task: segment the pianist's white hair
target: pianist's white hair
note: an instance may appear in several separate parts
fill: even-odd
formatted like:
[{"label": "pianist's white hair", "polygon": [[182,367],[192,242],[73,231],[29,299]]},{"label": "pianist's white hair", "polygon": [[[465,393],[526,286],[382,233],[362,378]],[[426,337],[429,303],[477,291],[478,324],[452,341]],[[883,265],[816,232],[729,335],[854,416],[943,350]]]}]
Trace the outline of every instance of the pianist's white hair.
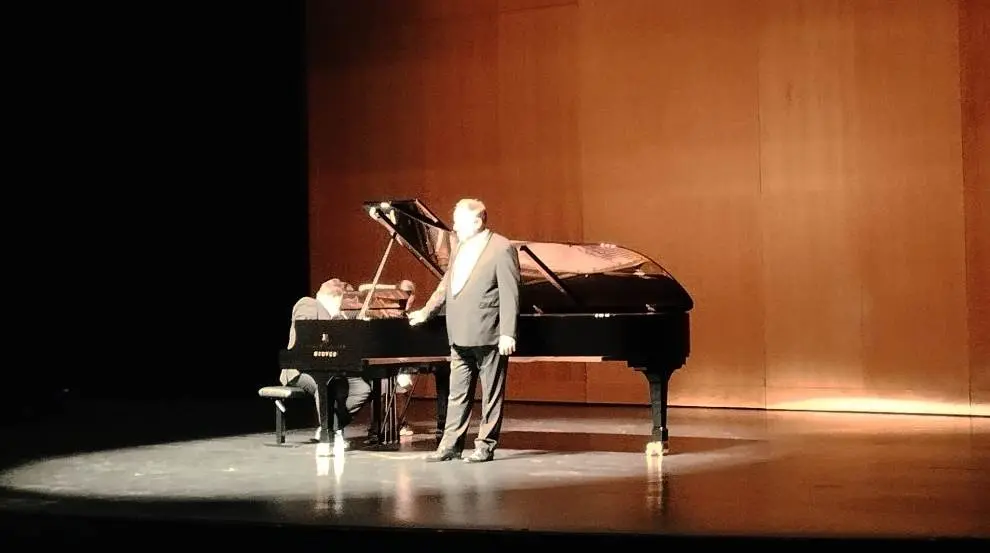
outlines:
[{"label": "pianist's white hair", "polygon": [[349,285],[337,278],[333,278],[322,283],[321,287],[318,291],[319,294],[324,294],[333,297],[342,297],[349,287]]},{"label": "pianist's white hair", "polygon": [[465,198],[458,201],[455,206],[455,210],[460,209],[465,209],[472,213],[476,216],[479,217],[483,224],[487,224],[487,209],[484,203],[480,200],[473,198]]}]

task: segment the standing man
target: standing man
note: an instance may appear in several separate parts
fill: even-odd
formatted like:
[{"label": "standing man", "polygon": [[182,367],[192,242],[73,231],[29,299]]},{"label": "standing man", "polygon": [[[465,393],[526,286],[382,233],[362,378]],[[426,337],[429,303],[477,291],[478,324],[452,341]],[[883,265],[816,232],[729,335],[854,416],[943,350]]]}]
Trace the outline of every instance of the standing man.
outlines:
[{"label": "standing man", "polygon": [[419,325],[444,308],[451,360],[449,394],[445,429],[437,449],[426,458],[431,462],[441,462],[460,458],[470,418],[476,380],[480,377],[483,399],[480,427],[473,454],[466,458],[466,462],[480,463],[492,460],[497,446],[503,418],[503,408],[508,358],[515,351],[519,300],[520,269],[517,249],[508,239],[487,229],[487,209],[480,200],[463,198],[455,206],[453,227],[458,239],[449,267],[437,288],[422,309],[409,314],[410,325]]}]

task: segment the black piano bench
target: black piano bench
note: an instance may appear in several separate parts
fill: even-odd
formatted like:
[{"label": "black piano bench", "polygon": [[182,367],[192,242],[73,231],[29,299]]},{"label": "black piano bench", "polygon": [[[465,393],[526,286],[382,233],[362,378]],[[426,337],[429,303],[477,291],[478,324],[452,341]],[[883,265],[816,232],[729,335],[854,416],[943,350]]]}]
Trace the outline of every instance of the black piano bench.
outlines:
[{"label": "black piano bench", "polygon": [[304,389],[293,386],[267,386],[262,388],[258,392],[260,397],[273,399],[275,406],[275,443],[272,445],[282,446],[285,442],[285,421],[284,414],[286,409],[283,400],[302,397],[310,397]]}]

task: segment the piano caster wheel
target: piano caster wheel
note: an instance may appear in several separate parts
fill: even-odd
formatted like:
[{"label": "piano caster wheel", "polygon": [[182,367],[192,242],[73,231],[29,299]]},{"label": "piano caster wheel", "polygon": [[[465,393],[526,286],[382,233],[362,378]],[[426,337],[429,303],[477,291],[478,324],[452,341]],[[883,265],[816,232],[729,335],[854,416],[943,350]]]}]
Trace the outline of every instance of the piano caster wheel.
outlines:
[{"label": "piano caster wheel", "polygon": [[657,441],[647,443],[646,451],[646,455],[654,457],[666,455],[669,451],[669,447],[666,442]]}]

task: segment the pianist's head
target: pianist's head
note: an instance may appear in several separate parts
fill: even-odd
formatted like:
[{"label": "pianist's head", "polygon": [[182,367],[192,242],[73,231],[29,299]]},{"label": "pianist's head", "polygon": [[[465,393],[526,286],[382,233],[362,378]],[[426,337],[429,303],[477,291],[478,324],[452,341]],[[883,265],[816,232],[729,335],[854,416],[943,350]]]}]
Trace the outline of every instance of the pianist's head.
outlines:
[{"label": "pianist's head", "polygon": [[487,219],[487,211],[484,203],[477,199],[465,198],[456,203],[453,216],[453,229],[457,235],[458,240],[462,241],[467,239],[482,231],[486,227]]},{"label": "pianist's head", "polygon": [[337,278],[333,278],[323,283],[316,294],[316,298],[324,308],[328,310],[332,316],[340,312],[344,294],[348,286],[346,283]]}]

